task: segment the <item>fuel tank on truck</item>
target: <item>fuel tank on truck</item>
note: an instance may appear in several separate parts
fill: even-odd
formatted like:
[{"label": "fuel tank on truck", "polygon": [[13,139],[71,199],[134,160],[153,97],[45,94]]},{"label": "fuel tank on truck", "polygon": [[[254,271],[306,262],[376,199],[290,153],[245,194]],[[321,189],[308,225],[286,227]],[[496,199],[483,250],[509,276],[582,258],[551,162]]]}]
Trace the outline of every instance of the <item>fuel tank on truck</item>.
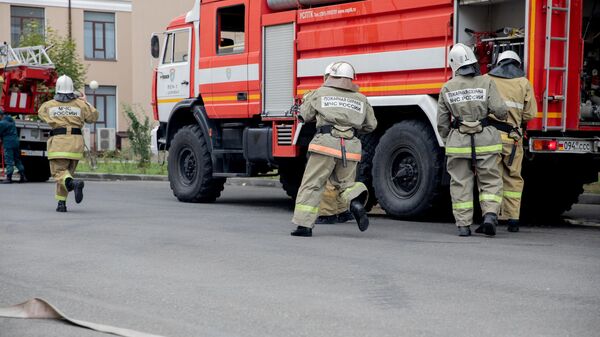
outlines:
[{"label": "fuel tank on truck", "polygon": [[339,3],[353,2],[358,0],[297,0],[267,0],[268,6],[273,10],[287,10],[299,8],[301,6],[315,6]]}]

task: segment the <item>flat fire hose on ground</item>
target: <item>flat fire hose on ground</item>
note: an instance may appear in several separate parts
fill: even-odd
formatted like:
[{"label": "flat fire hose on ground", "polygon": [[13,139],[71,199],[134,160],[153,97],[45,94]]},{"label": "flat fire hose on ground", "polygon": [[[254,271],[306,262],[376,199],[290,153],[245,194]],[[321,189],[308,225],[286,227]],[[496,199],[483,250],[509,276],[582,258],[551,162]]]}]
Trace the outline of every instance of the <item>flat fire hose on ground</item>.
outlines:
[{"label": "flat fire hose on ground", "polygon": [[104,333],[125,337],[165,337],[157,335],[106,325],[83,321],[70,318],[62,313],[55,307],[43,299],[39,298],[34,298],[23,303],[4,308],[0,308],[0,317],[10,318],[33,319],[50,319],[63,320],[73,325],[80,327],[85,328]]}]

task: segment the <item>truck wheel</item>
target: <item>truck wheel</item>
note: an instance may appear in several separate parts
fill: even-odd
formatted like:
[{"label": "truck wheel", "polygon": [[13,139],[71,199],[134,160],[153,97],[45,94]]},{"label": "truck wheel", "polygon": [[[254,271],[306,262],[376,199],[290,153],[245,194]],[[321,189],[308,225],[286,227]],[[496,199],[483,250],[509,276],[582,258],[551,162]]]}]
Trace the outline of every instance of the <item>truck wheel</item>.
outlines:
[{"label": "truck wheel", "polygon": [[279,163],[279,168],[278,170],[282,186],[288,196],[295,200],[302,180],[306,163],[306,160],[294,159],[296,160],[286,160]]},{"label": "truck wheel", "polygon": [[51,175],[48,158],[42,157],[25,157],[21,159],[25,169],[25,174],[28,181],[33,182],[47,182]]},{"label": "truck wheel", "polygon": [[444,156],[434,133],[428,124],[417,120],[407,120],[398,123],[388,129],[382,137],[375,152],[372,174],[375,193],[381,207],[389,214],[396,217],[413,217],[421,215],[432,208],[441,192],[441,185]]},{"label": "truck wheel", "polygon": [[203,203],[214,202],[219,196],[224,187],[226,179],[222,178],[215,178],[211,175],[213,174],[211,154],[205,140],[200,126],[196,125],[188,125],[180,129],[175,135],[170,145],[168,160],[168,174],[171,188],[175,197],[180,201],[185,202]]},{"label": "truck wheel", "polygon": [[361,141],[362,147],[362,156],[357,171],[357,181],[363,182],[368,187],[369,196],[365,207],[369,212],[377,202],[377,198],[373,186],[373,178],[372,174],[373,160],[378,143],[381,135],[373,133],[358,136]]}]

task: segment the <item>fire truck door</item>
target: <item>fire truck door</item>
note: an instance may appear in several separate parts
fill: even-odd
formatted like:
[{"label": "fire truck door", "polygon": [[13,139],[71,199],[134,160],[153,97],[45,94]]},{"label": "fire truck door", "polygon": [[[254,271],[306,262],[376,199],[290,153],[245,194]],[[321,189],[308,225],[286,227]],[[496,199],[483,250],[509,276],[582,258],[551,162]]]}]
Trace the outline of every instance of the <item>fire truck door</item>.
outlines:
[{"label": "fire truck door", "polygon": [[191,36],[189,28],[167,31],[161,61],[157,69],[157,98],[159,118],[162,122],[168,120],[173,107],[180,101],[190,97],[190,62],[191,52],[190,48],[191,42],[190,40]]},{"label": "fire truck door", "polygon": [[216,24],[212,27],[201,27],[202,41],[213,41],[211,48],[205,48],[206,53],[201,55],[200,84],[207,113],[212,118],[248,118],[249,104],[250,99],[248,82],[255,76],[258,81],[258,64],[254,75],[252,64],[248,65],[248,10],[247,1],[239,0],[227,0],[207,4],[202,13],[207,16],[205,22],[216,19]]}]

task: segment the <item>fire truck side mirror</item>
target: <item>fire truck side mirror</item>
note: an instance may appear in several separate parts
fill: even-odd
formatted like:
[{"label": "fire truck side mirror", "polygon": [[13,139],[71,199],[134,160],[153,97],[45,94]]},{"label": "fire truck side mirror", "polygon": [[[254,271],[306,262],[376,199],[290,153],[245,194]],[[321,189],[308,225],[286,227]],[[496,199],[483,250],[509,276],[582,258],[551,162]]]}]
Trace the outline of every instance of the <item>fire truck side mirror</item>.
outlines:
[{"label": "fire truck side mirror", "polygon": [[151,53],[152,57],[156,59],[159,58],[160,50],[160,44],[159,39],[157,35],[152,35],[151,40]]}]

